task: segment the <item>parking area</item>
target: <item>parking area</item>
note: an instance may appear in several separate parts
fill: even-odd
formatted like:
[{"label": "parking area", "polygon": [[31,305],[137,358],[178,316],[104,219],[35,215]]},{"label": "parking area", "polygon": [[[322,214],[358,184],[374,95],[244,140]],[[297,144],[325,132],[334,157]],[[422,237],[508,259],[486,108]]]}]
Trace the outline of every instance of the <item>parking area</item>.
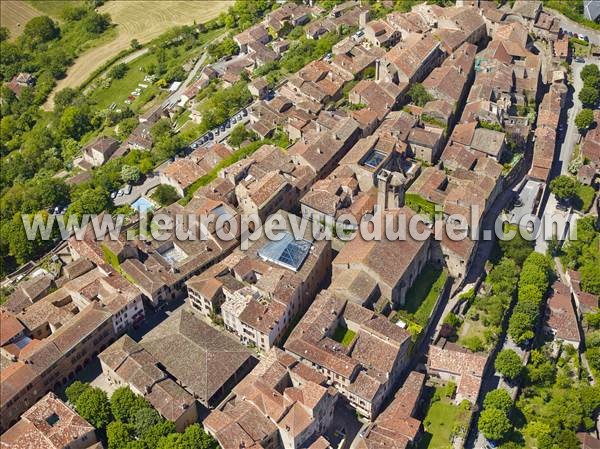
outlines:
[{"label": "parking area", "polygon": [[147,176],[146,180],[141,185],[131,186],[131,189],[120,189],[121,195],[117,192],[113,199],[115,206],[121,206],[126,204],[131,205],[137,200],[148,192],[152,189],[156,187],[160,184],[159,176],[155,175]]},{"label": "parking area", "polygon": [[249,121],[248,109],[244,108],[229,119],[221,126],[217,127],[201,136],[190,144],[190,148],[194,150],[203,146],[214,143],[219,143],[225,141],[234,127],[239,124],[247,124]]}]

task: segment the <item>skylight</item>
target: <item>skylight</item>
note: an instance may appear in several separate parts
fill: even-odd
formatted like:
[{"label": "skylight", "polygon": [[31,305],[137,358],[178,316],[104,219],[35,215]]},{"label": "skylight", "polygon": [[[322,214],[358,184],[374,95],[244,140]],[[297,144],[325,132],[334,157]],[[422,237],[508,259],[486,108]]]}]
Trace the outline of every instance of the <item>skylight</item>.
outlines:
[{"label": "skylight", "polygon": [[258,251],[258,255],[265,260],[269,261],[294,271],[298,271],[309,253],[311,246],[310,242],[302,239],[296,240],[291,234],[286,232],[281,240],[270,242],[263,247]]},{"label": "skylight", "polygon": [[170,265],[175,265],[180,262],[186,259],[188,256],[183,250],[176,245],[174,245],[163,251],[159,253],[164,259],[168,261]]},{"label": "skylight", "polygon": [[372,150],[368,155],[363,164],[364,165],[370,168],[374,168],[378,167],[385,158],[386,156],[385,154],[379,151],[375,150]]}]

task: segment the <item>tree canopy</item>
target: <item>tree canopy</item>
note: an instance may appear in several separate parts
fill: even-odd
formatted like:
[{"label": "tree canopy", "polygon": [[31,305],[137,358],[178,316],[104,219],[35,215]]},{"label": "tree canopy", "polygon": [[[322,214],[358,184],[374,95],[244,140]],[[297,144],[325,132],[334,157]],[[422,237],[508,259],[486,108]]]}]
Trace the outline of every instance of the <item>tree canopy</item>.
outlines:
[{"label": "tree canopy", "polygon": [[582,130],[585,130],[591,127],[594,122],[593,110],[588,108],[583,108],[577,115],[575,119],[575,123],[578,128]]},{"label": "tree canopy", "polygon": [[426,106],[425,104],[433,99],[432,95],[427,92],[427,91],[421,83],[414,83],[411,87],[408,92],[408,96],[409,95],[413,103],[420,107]]},{"label": "tree canopy", "polygon": [[110,399],[110,402],[112,414],[115,419],[125,423],[135,422],[137,418],[137,414],[140,410],[149,408],[150,406],[148,402],[142,397],[136,394],[128,387],[121,387],[114,391]]},{"label": "tree canopy", "polygon": [[67,387],[65,391],[68,401],[75,405],[76,405],[77,401],[81,394],[90,388],[89,384],[84,383],[78,380],[72,383]]},{"label": "tree canopy", "polygon": [[521,360],[514,350],[508,349],[504,349],[498,353],[494,365],[496,370],[509,380],[513,380],[520,376],[523,370],[523,365]]},{"label": "tree canopy", "polygon": [[89,387],[78,396],[76,403],[76,409],[79,414],[97,429],[104,429],[112,419],[111,406],[106,393],[101,389],[93,387]]},{"label": "tree canopy", "polygon": [[158,202],[162,206],[167,206],[173,203],[179,199],[179,196],[175,188],[169,185],[161,184],[156,189],[151,196],[154,200]]},{"label": "tree canopy", "polygon": [[582,88],[579,93],[579,98],[584,106],[593,108],[598,102],[599,96],[598,87],[586,83]]},{"label": "tree canopy", "polygon": [[511,422],[503,411],[495,408],[484,409],[480,415],[478,423],[478,427],[485,437],[491,440],[495,441],[503,439],[512,428]]},{"label": "tree canopy", "polygon": [[550,183],[550,188],[551,190],[559,201],[568,201],[574,198],[577,193],[577,189],[578,185],[576,180],[572,177],[568,175],[562,175],[553,179]]},{"label": "tree canopy", "polygon": [[512,399],[509,394],[505,389],[498,389],[488,392],[485,397],[483,405],[485,409],[491,408],[495,408],[507,413],[512,409],[513,403]]}]

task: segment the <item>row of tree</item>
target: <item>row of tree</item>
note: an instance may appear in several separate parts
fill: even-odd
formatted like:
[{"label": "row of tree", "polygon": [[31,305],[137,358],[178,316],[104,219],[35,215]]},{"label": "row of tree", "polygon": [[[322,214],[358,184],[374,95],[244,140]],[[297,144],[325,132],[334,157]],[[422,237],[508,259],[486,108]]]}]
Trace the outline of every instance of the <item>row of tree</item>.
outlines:
[{"label": "row of tree", "polygon": [[563,260],[567,268],[580,271],[581,276],[581,287],[583,291],[598,295],[600,295],[600,251],[597,250],[600,246],[600,232],[597,228],[596,220],[592,215],[578,220],[576,228],[577,232],[577,238],[572,239],[562,247],[563,255]]},{"label": "row of tree", "polygon": [[581,79],[584,84],[579,94],[579,98],[585,107],[593,109],[596,107],[600,98],[600,70],[596,64],[589,64],[584,66],[581,72]]},{"label": "row of tree", "polygon": [[109,398],[103,390],[75,380],[66,390],[67,399],[74,405],[78,413],[98,430],[101,436],[105,437],[108,443],[108,449],[219,449],[216,441],[202,430],[199,424],[194,424],[186,428],[183,433],[176,432],[174,424],[162,418],[154,408],[143,397],[133,393],[129,387],[118,388]]},{"label": "row of tree", "polygon": [[525,344],[534,337],[534,331],[538,321],[543,300],[544,299],[550,283],[550,277],[552,273],[552,261],[546,256],[536,252],[532,252],[525,261],[519,276],[518,289],[518,299],[509,321],[508,333],[512,340],[521,345]]}]

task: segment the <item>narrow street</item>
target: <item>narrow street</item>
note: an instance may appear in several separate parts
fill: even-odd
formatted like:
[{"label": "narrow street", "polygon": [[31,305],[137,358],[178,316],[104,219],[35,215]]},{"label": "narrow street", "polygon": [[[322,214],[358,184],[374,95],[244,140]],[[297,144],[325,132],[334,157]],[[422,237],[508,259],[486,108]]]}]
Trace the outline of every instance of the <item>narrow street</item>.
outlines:
[{"label": "narrow street", "polygon": [[[579,93],[584,85],[580,75],[582,70],[586,63],[580,63],[573,61],[571,65],[572,71],[572,94],[567,101],[571,100],[571,105],[567,104],[568,111],[566,132],[563,139],[558,159],[560,163],[560,174],[568,174],[568,167],[572,157],[574,149],[580,136],[577,128],[575,124],[575,118],[582,108],[582,104],[579,98]],[[559,143],[562,140],[558,139]]]},{"label": "narrow street", "polygon": [[[579,132],[575,124],[575,117],[582,108],[582,104],[578,97],[583,85],[580,75],[583,68],[586,64],[573,61],[571,65],[572,69],[572,83],[570,91],[567,98],[566,110],[563,114],[563,121],[566,117],[566,126],[561,133],[560,128],[557,134],[557,141],[560,146],[550,177],[551,179],[556,176],[568,174],[568,169],[576,146],[580,136]],[[568,212],[557,210],[558,202],[551,192],[546,195],[545,204],[542,204],[543,212],[539,215],[542,222],[557,214],[562,214],[569,223],[573,223],[578,218],[569,210]],[[535,251],[542,253],[546,253],[548,246],[543,232],[539,232],[536,237]],[[564,237],[565,232],[558,231],[562,235],[557,237]]]}]

